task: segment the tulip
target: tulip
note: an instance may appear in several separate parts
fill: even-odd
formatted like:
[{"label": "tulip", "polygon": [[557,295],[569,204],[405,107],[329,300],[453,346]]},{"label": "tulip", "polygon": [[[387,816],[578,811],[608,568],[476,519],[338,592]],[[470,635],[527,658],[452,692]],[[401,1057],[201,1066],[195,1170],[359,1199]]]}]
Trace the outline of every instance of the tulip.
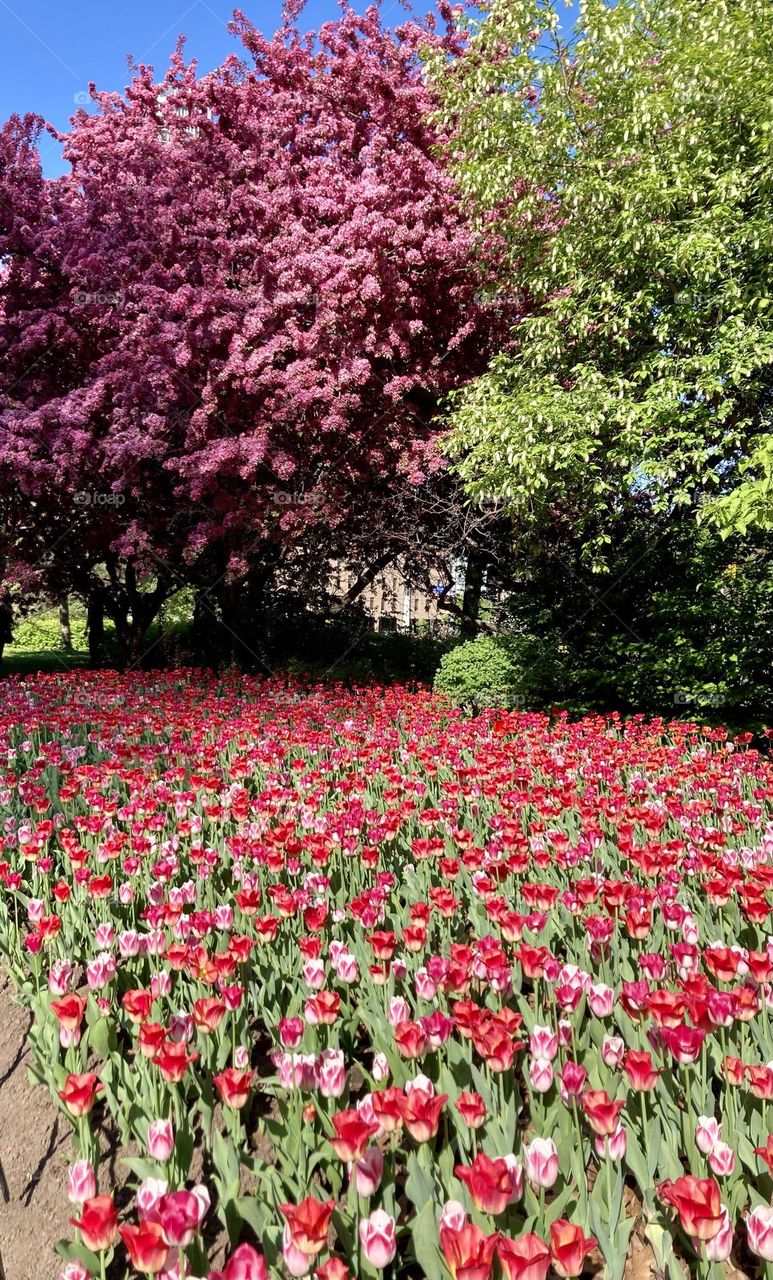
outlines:
[{"label": "tulip", "polygon": [[61,1027],[70,1031],[79,1029],[85,1012],[87,1001],[73,992],[51,1001],[51,1007]]},{"label": "tulip", "polygon": [[59,1275],[58,1280],[92,1280],[92,1273],[80,1262],[76,1260],[68,1263],[66,1265]]},{"label": "tulip", "polygon": [[681,1026],[674,1028],[662,1027],[661,1036],[666,1046],[680,1065],[687,1065],[698,1060],[706,1033],[699,1028],[686,1026]]},{"label": "tulip", "polygon": [[511,1188],[511,1202],[520,1199],[523,1193],[524,1175],[523,1166],[514,1154],[510,1153],[505,1156],[504,1159],[509,1171]]},{"label": "tulip", "polygon": [[343,1095],[346,1084],[346,1071],[344,1055],[341,1050],[324,1049],[317,1065],[317,1077],[319,1089],[322,1096],[326,1098],[337,1098]]},{"label": "tulip", "polygon": [[298,1278],[307,1275],[311,1269],[312,1261],[312,1256],[303,1251],[294,1243],[289,1225],[285,1224],[282,1239],[282,1253],[285,1266],[292,1277]]},{"label": "tulip", "polygon": [[389,1001],[387,1009],[387,1018],[390,1026],[395,1027],[399,1026],[401,1022],[405,1022],[409,1020],[410,1016],[410,1010],[407,1001],[402,997],[392,997]]},{"label": "tulip", "polygon": [[174,1129],[171,1121],[166,1119],[157,1119],[150,1124],[147,1135],[147,1147],[149,1156],[163,1164],[170,1159],[175,1147],[175,1138]]},{"label": "tulip", "polygon": [[304,1024],[302,1019],[298,1017],[284,1018],[279,1021],[278,1029],[281,1043],[285,1048],[296,1049],[303,1039],[304,1029]]},{"label": "tulip", "polygon": [[372,1075],[374,1080],[379,1083],[383,1082],[389,1078],[390,1070],[387,1058],[383,1053],[375,1053],[372,1068]]},{"label": "tulip", "polygon": [[747,1240],[749,1248],[755,1255],[769,1262],[773,1261],[773,1207],[765,1205],[760,1205],[750,1212],[746,1220]]},{"label": "tulip", "polygon": [[73,971],[72,962],[66,959],[60,959],[53,962],[48,977],[48,987],[52,996],[62,996],[66,994],[72,981]]},{"label": "tulip", "polygon": [[240,1110],[246,1103],[249,1097],[251,1084],[254,1074],[252,1070],[238,1070],[234,1068],[228,1068],[213,1077],[213,1082],[223,1103],[234,1110]]},{"label": "tulip", "polygon": [[722,1141],[718,1141],[708,1156],[708,1162],[714,1175],[725,1177],[732,1175],[735,1167],[735,1155],[731,1147]]},{"label": "tulip", "polygon": [[[709,1261],[718,1262],[726,1261],[731,1255],[733,1247],[734,1236],[732,1224],[727,1207],[723,1205],[721,1209],[721,1223],[720,1228],[716,1235],[709,1240],[702,1242],[706,1257]],[[693,1241],[696,1248],[696,1252],[700,1253],[701,1241]]]},{"label": "tulip", "polygon": [[711,1179],[701,1179],[688,1174],[670,1182],[663,1183],[659,1189],[661,1198],[678,1210],[683,1229],[688,1235],[703,1240],[709,1240],[719,1232],[722,1222],[719,1185]]},{"label": "tulip", "polygon": [[548,1189],[554,1185],[557,1179],[559,1170],[558,1154],[554,1141],[549,1138],[542,1138],[536,1137],[531,1143],[524,1146],[523,1151],[526,1176],[532,1186]]},{"label": "tulip", "polygon": [[479,1129],[485,1121],[487,1113],[486,1105],[482,1097],[475,1092],[463,1091],[456,1099],[455,1106],[465,1124],[472,1129]]},{"label": "tulip", "polygon": [[604,1137],[595,1136],[595,1147],[597,1154],[600,1158],[607,1158],[613,1161],[620,1161],[625,1154],[627,1146],[627,1137],[626,1132],[622,1124],[618,1122],[617,1126],[612,1134]]},{"label": "tulip", "polygon": [[564,1064],[560,1078],[560,1091],[563,1103],[569,1104],[571,1100],[579,1096],[583,1090],[587,1081],[587,1071],[585,1067],[569,1059]]},{"label": "tulip", "polygon": [[460,1231],[467,1223],[467,1213],[460,1201],[450,1200],[445,1203],[441,1215],[439,1225],[441,1229],[445,1227],[453,1231]]},{"label": "tulip", "polygon": [[605,1035],[602,1044],[602,1059],[606,1065],[612,1068],[616,1068],[621,1065],[625,1057],[625,1043],[621,1037]]},{"label": "tulip", "polygon": [[140,1218],[157,1217],[156,1211],[160,1201],[168,1190],[168,1182],[162,1179],[149,1177],[144,1179],[137,1189],[136,1196],[137,1207]]},{"label": "tulip", "polygon": [[502,1213],[513,1198],[513,1188],[511,1174],[507,1164],[503,1158],[492,1159],[481,1152],[476,1157],[471,1166],[455,1165],[455,1175],[465,1184],[476,1209],[496,1215]]},{"label": "tulip", "polygon": [[[406,1129],[415,1141],[422,1143],[430,1140],[437,1132],[440,1114],[447,1100],[447,1095],[443,1094],[437,1095],[421,1088],[414,1087],[399,1098],[400,1114]],[[379,1119],[383,1127],[383,1115]]]},{"label": "tulip", "polygon": [[403,1120],[403,1110],[407,1103],[407,1099],[401,1090],[393,1086],[383,1090],[377,1091],[370,1095],[370,1101],[374,1116],[382,1131],[386,1133],[392,1133],[402,1126]]},{"label": "tulip", "polygon": [[69,1114],[76,1118],[89,1113],[93,1107],[96,1096],[104,1087],[95,1074],[86,1073],[81,1075],[75,1074],[67,1075],[63,1089],[57,1092]]},{"label": "tulip", "polygon": [[309,1196],[297,1205],[286,1203],[280,1204],[279,1208],[286,1220],[290,1240],[295,1248],[308,1257],[314,1257],[324,1246],[327,1239],[328,1226],[335,1206],[335,1201],[329,1200],[321,1203]]},{"label": "tulip", "polygon": [[68,1169],[68,1199],[71,1204],[80,1205],[96,1196],[96,1178],[93,1166],[88,1160],[78,1160]]},{"label": "tulip", "polygon": [[358,1195],[365,1197],[371,1197],[379,1187],[383,1175],[384,1159],[382,1152],[377,1146],[371,1145],[365,1152],[362,1157],[355,1162],[354,1167],[356,1187]]},{"label": "tulip", "polygon": [[116,1239],[118,1228],[118,1216],[111,1196],[102,1196],[91,1197],[83,1204],[80,1219],[69,1218],[70,1225],[77,1227],[85,1245],[94,1252],[101,1252],[110,1248]]},{"label": "tulip", "polygon": [[153,1060],[167,1082],[177,1084],[184,1078],[188,1068],[197,1058],[197,1054],[187,1054],[184,1043],[172,1043],[161,1047],[153,1056]]},{"label": "tulip", "polygon": [[554,1074],[552,1062],[546,1058],[532,1058],[529,1065],[529,1076],[530,1082],[535,1091],[541,1094],[547,1093],[552,1086]]},{"label": "tulip", "polygon": [[453,1280],[487,1280],[491,1272],[494,1251],[498,1238],[496,1234],[486,1236],[477,1225],[469,1223],[458,1229],[442,1226],[439,1233],[440,1245],[446,1264]]},{"label": "tulip", "polygon": [[410,1059],[421,1057],[426,1051],[428,1047],[428,1038],[421,1024],[408,1020],[402,1020],[394,1027],[394,1042],[401,1056]]},{"label": "tulip", "polygon": [[306,985],[313,990],[319,990],[325,985],[325,964],[320,960],[312,959],[305,962],[303,966],[303,978]]},{"label": "tulip", "polygon": [[360,977],[359,968],[355,957],[347,952],[341,955],[335,965],[335,971],[339,979],[343,982],[350,985],[359,982]]},{"label": "tulip", "polygon": [[530,1034],[529,1045],[530,1052],[533,1057],[552,1061],[558,1053],[558,1036],[550,1027],[535,1025]]},{"label": "tulip", "polygon": [[593,1238],[584,1236],[583,1229],[563,1219],[558,1219],[550,1226],[550,1254],[553,1267],[559,1277],[573,1277],[581,1274],[586,1256],[596,1247],[597,1241]]},{"label": "tulip", "polygon": [[349,1162],[361,1159],[368,1145],[370,1139],[377,1131],[377,1125],[366,1122],[356,1109],[347,1109],[333,1115],[333,1124],[336,1136],[330,1139],[330,1144],[340,1160]]},{"label": "tulip", "polygon": [[651,1056],[647,1051],[628,1050],[623,1061],[623,1067],[628,1077],[631,1087],[638,1092],[644,1092],[652,1090],[655,1086],[662,1072],[654,1067]]},{"label": "tulip", "polygon": [[612,988],[601,983],[590,985],[587,998],[590,1009],[596,1017],[605,1018],[611,1014],[615,1000],[615,994]]},{"label": "tulip", "polygon": [[206,1035],[213,1034],[219,1026],[226,1012],[226,1007],[224,1001],[217,997],[204,997],[195,1001],[193,1007],[193,1019],[200,1032]]},{"label": "tulip", "polygon": [[437,989],[437,985],[428,972],[426,968],[420,968],[417,972],[414,980],[415,990],[420,999],[427,1001],[432,1001],[435,997]]},{"label": "tulip", "polygon": [[238,1246],[228,1259],[222,1271],[210,1273],[209,1280],[269,1280],[268,1270],[264,1257],[251,1244],[243,1243]]},{"label": "tulip", "polygon": [[769,1172],[773,1173],[773,1135],[768,1135],[765,1146],[755,1148],[755,1152],[764,1162],[767,1165]]},{"label": "tulip", "polygon": [[612,1102],[605,1090],[588,1090],[581,1097],[581,1103],[586,1116],[594,1132],[600,1136],[610,1136],[617,1127],[620,1113],[625,1105],[623,1101]]},{"label": "tulip", "polygon": [[145,1221],[136,1226],[126,1225],[119,1227],[120,1236],[130,1256],[132,1264],[136,1270],[146,1275],[154,1275],[164,1270],[169,1252],[169,1248],[164,1238],[160,1223]]},{"label": "tulip", "polygon": [[359,1225],[359,1236],[367,1261],[378,1270],[382,1270],[391,1263],[396,1253],[396,1226],[394,1218],[381,1209],[375,1209],[369,1217],[362,1220]]},{"label": "tulip", "polygon": [[334,1256],[327,1259],[325,1263],[319,1266],[315,1271],[314,1276],[314,1280],[350,1280],[350,1274],[349,1269],[344,1262],[339,1258]]},{"label": "tulip", "polygon": [[497,1252],[505,1280],[545,1280],[551,1261],[550,1251],[544,1241],[537,1235],[527,1233],[514,1240],[501,1236],[497,1243]]},{"label": "tulip", "polygon": [[164,1238],[169,1247],[187,1248],[193,1241],[203,1216],[199,1199],[193,1192],[181,1190],[165,1194],[159,1200],[155,1210],[162,1228]]}]

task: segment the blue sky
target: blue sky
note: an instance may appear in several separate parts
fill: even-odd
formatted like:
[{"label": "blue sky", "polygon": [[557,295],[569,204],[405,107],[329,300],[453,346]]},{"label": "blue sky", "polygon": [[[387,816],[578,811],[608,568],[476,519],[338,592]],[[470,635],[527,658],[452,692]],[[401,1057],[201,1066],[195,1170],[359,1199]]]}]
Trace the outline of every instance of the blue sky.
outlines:
[{"label": "blue sky", "polygon": [[[188,54],[197,57],[203,71],[216,67],[227,53],[240,49],[226,27],[238,0],[115,0],[111,5],[102,0],[0,0],[0,121],[15,112],[35,111],[62,130],[92,81],[104,90],[121,90],[129,81],[126,58],[131,53],[138,62],[152,63],[158,72],[164,67],[180,33],[186,34]],[[277,27],[281,11],[281,0],[242,0],[240,6],[260,29],[270,32]],[[340,13],[336,0],[309,0],[300,23],[305,28],[314,28]],[[40,150],[47,175],[54,176],[64,171],[57,142],[43,137]],[[405,12],[398,0],[384,0],[383,11],[388,26],[400,22]],[[429,0],[416,0],[415,9],[421,13],[431,7]]]},{"label": "blue sky", "polygon": [[[219,65],[226,53],[241,48],[226,29],[237,0],[115,0],[111,5],[102,0],[0,0],[0,122],[13,113],[37,112],[63,131],[77,104],[87,99],[90,80],[103,90],[121,91],[128,82],[127,55],[132,54],[137,62],[151,63],[159,74],[165,66],[179,34],[186,34],[188,54],[197,58],[203,71]],[[271,33],[279,23],[282,0],[243,0],[240,6],[260,29]],[[308,0],[300,25],[313,29],[340,12],[336,0]],[[40,144],[44,170],[49,177],[64,172],[59,145],[46,135]],[[395,25],[406,16],[401,0],[382,0],[386,24]],[[432,0],[414,0],[413,9],[420,14],[433,7]],[[365,7],[369,0],[354,0],[356,8]]]}]

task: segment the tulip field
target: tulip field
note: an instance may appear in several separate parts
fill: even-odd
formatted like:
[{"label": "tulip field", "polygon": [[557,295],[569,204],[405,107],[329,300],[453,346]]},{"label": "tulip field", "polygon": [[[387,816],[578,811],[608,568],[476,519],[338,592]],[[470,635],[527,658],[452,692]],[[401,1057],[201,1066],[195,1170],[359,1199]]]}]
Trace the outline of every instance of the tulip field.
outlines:
[{"label": "tulip field", "polygon": [[[70,1234],[40,1270],[41,1280],[120,1280],[138,1276],[206,1280],[397,1278],[416,1280],[544,1280],[549,1277],[634,1275],[668,1277],[773,1276],[773,764],[746,736],[687,723],[490,711],[470,718],[423,689],[338,686],[177,672],[148,675],[98,672],[7,679],[0,717],[0,953],[31,1016],[35,1078],[49,1089],[71,1131],[68,1181]],[[125,1180],[113,1186],[99,1135],[109,1125],[119,1133]]]}]

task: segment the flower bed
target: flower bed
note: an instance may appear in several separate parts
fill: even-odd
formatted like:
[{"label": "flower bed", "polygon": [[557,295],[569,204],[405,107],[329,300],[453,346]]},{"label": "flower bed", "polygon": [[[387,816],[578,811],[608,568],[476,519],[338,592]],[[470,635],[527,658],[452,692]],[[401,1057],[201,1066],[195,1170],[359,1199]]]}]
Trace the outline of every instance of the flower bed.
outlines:
[{"label": "flower bed", "polygon": [[[1,722],[0,946],[32,1014],[36,1068],[72,1124],[75,1151],[69,1181],[74,1236],[61,1244],[65,1280],[140,1274],[262,1280],[269,1274],[335,1280],[388,1273],[437,1280],[542,1280],[601,1267],[612,1280],[624,1275],[634,1227],[663,1275],[721,1275],[727,1258],[753,1275],[773,1257],[773,1162],[770,889],[773,878],[773,766],[743,741],[693,726],[491,712],[469,720],[424,691],[298,687],[233,678],[98,674],[8,682]],[[107,1109],[121,1134],[132,1192],[119,1209],[99,1152],[97,1129]],[[207,1254],[218,1224],[229,1240],[223,1268],[212,1271]]]}]

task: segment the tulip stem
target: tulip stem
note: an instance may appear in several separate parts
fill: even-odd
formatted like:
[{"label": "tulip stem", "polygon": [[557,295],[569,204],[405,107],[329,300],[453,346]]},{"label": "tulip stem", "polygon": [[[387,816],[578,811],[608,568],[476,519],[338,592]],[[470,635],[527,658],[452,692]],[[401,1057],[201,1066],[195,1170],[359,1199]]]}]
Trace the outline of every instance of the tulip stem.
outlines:
[{"label": "tulip stem", "polygon": [[[641,1089],[640,1094],[641,1115],[642,1123],[642,1145],[648,1177],[652,1175],[649,1168],[649,1150],[647,1126],[646,1091]],[[655,1171],[652,1171],[653,1176]]]},{"label": "tulip stem", "polygon": [[609,1150],[609,1138],[605,1138],[606,1150],[606,1183],[609,1223],[610,1241],[614,1245],[615,1240],[617,1223],[612,1221],[612,1162]]}]

